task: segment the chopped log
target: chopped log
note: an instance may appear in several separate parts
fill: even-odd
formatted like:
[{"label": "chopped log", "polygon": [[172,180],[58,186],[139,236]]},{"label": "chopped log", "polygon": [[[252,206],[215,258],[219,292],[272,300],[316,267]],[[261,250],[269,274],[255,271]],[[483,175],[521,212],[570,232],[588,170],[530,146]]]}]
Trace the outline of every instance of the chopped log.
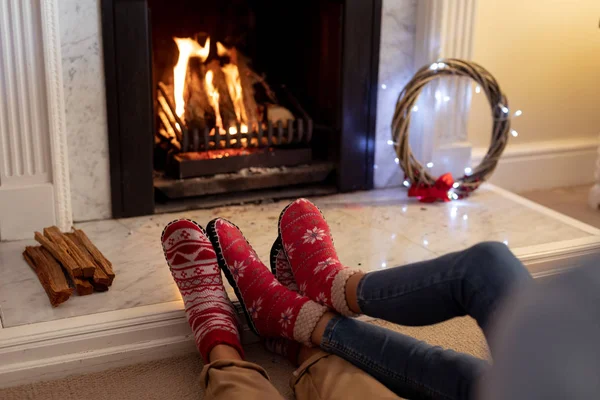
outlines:
[{"label": "chopped log", "polygon": [[63,268],[63,271],[66,271],[65,276],[68,282],[70,287],[76,290],[78,295],[83,296],[88,295],[94,292],[93,287],[89,281],[82,277],[73,277],[67,269]]},{"label": "chopped log", "polygon": [[194,57],[189,60],[184,92],[185,104],[185,111],[184,115],[187,126],[190,130],[197,128],[202,131],[207,127],[210,129],[215,126],[216,120],[215,112],[210,104],[204,83],[204,78],[206,69],[199,58]]},{"label": "chopped log", "polygon": [[54,226],[44,228],[44,236],[65,250],[82,270],[83,277],[93,277],[96,266],[91,258],[86,257],[86,255],[80,251],[74,243],[60,231],[58,227]]},{"label": "chopped log", "polygon": [[250,59],[241,53],[236,48],[232,48],[229,53],[232,61],[238,68],[243,98],[243,102],[247,118],[247,123],[250,132],[257,130],[259,121],[258,108],[257,104],[255,100],[254,83],[256,83],[256,78],[257,74],[250,68]]},{"label": "chopped log", "polygon": [[231,98],[229,92],[223,71],[222,71],[218,60],[215,59],[206,65],[207,69],[213,72],[213,84],[219,95],[219,109],[223,127],[226,131],[230,126],[236,126],[237,119],[233,103]]},{"label": "chopped log", "polygon": [[65,233],[65,236],[75,244],[81,253],[83,253],[95,266],[95,270],[91,280],[92,285],[96,291],[104,291],[108,290],[108,286],[110,285],[111,281],[107,274],[103,270],[101,266],[95,260],[91,254],[83,244],[80,239],[76,234],[71,232],[72,233]]},{"label": "chopped log", "polygon": [[82,244],[90,254],[96,263],[103,271],[107,275],[109,279],[109,286],[111,285],[115,277],[115,274],[113,270],[112,265],[110,262],[91,241],[85,233],[81,230],[73,228],[73,234],[79,239]]},{"label": "chopped log", "polygon": [[81,268],[66,250],[52,242],[39,232],[35,232],[34,238],[46,249],[47,249],[56,260],[60,262],[62,266],[65,270],[72,281],[75,281],[75,278],[83,276],[83,272]]},{"label": "chopped log", "polygon": [[172,86],[168,87],[163,83],[159,81],[158,88],[158,95],[162,97],[161,107],[171,120],[174,120],[177,125],[178,123],[181,132],[176,132],[177,138],[181,141],[184,134],[186,130],[186,126],[176,113],[175,110],[175,106],[171,99],[173,96]]},{"label": "chopped log", "polygon": [[107,284],[99,283],[93,280],[90,282],[95,292],[104,292],[109,290],[109,285]]},{"label": "chopped log", "polygon": [[77,292],[78,296],[84,296],[92,294],[94,292],[94,288],[92,284],[88,281],[83,279],[78,278],[74,278],[74,282]]},{"label": "chopped log", "polygon": [[32,247],[28,245],[23,253],[24,258],[37,275],[40,282],[47,294],[50,302],[54,308],[69,299],[73,291],[69,285],[60,265],[58,263],[46,249],[41,246]]},{"label": "chopped log", "polygon": [[179,136],[181,136],[181,134],[178,130],[174,129],[172,125],[171,125],[167,116],[163,109],[159,109],[157,113],[158,116],[165,130],[166,130],[167,136],[169,139],[178,137],[176,132],[179,132]]},{"label": "chopped log", "polygon": [[162,123],[172,137],[176,137],[180,141],[182,136],[181,131],[181,127],[179,127],[174,115],[166,99],[160,90],[159,90],[157,94],[157,101],[159,105],[159,112],[163,114],[159,116]]},{"label": "chopped log", "polygon": [[181,145],[175,136],[171,137],[165,128],[159,128],[155,136],[155,145],[160,146],[165,150],[174,150],[178,153],[181,149]]}]

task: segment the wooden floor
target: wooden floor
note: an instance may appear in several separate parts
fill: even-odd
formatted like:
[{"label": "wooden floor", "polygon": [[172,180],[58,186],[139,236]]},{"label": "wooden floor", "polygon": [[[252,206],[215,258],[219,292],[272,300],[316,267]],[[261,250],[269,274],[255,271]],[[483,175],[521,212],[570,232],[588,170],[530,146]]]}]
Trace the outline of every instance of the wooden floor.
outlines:
[{"label": "wooden floor", "polygon": [[600,229],[600,210],[595,210],[589,207],[587,203],[588,195],[592,184],[588,185],[568,187],[519,193],[521,196],[547,207],[581,221]]}]

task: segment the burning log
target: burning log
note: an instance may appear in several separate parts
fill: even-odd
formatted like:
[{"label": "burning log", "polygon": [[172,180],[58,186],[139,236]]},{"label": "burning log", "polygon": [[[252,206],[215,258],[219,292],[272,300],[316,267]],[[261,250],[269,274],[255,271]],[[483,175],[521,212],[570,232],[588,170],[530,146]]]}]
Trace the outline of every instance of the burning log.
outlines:
[{"label": "burning log", "polygon": [[207,69],[206,80],[207,87],[212,87],[215,91],[208,90],[210,95],[216,100],[218,101],[218,108],[222,126],[226,131],[231,126],[235,126],[237,119],[233,102],[230,96],[225,77],[225,75],[221,69],[219,61],[215,59],[206,65]]},{"label": "burning log", "polygon": [[247,121],[241,121],[247,123],[250,131],[253,131],[257,129],[259,120],[257,104],[255,100],[254,83],[256,83],[256,78],[257,74],[250,68],[250,59],[246,57],[241,53],[234,48],[229,51],[232,63],[238,67],[240,82],[243,98],[243,105],[246,113]]},{"label": "burning log", "polygon": [[165,145],[160,147],[166,150],[168,150],[171,148],[177,151],[177,152],[181,150],[181,145],[177,138],[172,136],[168,133],[166,129],[162,128],[157,130],[157,135],[155,135],[156,141],[154,143],[158,145],[164,143]]},{"label": "burning log", "polygon": [[186,85],[184,90],[185,106],[185,120],[188,128],[192,129],[197,128],[203,131],[205,127],[211,128],[215,126],[216,122],[215,110],[211,107],[204,83],[206,69],[199,58],[191,58],[189,62],[186,78]]},{"label": "burning log", "polygon": [[[164,109],[160,109],[158,112],[158,116],[164,128],[167,135],[166,137],[170,139],[173,138],[177,138],[177,132],[181,138],[181,134],[178,129],[171,124],[167,115],[164,111]],[[161,97],[160,95],[159,98]]]},{"label": "burning log", "polygon": [[41,246],[32,247],[28,245],[22,255],[33,270],[34,270],[40,282],[47,294],[50,302],[54,308],[69,299],[73,291],[63,273],[61,267],[58,263],[46,249]]},{"label": "burning log", "polygon": [[158,85],[158,89],[157,99],[160,105],[159,116],[164,127],[170,135],[175,135],[178,141],[181,141],[186,129],[182,121],[176,113],[174,104],[171,101],[169,95],[169,91],[167,87],[164,83],[160,82]]},{"label": "burning log", "polygon": [[295,119],[294,115],[286,108],[279,105],[274,105],[268,104],[266,107],[266,111],[268,120],[274,123],[277,123],[277,121],[287,121]]},{"label": "burning log", "polygon": [[205,38],[205,44],[201,46],[196,38],[174,38],[179,50],[178,60],[173,70],[173,87],[160,83],[157,98],[159,125],[155,135],[156,153],[170,160],[174,154],[224,148],[265,147],[275,145],[286,145],[303,142],[310,142],[312,131],[312,120],[294,101],[282,105],[263,77],[251,69],[251,61],[234,47],[227,49],[220,42],[216,44],[218,57],[207,62],[210,50],[210,38]]}]

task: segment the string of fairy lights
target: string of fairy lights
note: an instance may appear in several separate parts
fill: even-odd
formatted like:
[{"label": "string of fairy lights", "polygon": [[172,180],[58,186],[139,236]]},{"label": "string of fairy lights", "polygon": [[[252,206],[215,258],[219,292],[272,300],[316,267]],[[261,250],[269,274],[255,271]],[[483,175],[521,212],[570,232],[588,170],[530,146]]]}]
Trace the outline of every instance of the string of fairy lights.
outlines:
[{"label": "string of fairy lights", "polygon": [[[408,134],[411,115],[419,112],[419,106],[415,104],[424,86],[433,80],[446,76],[457,76],[470,78],[475,83],[474,90],[475,94],[485,94],[491,106],[493,126],[490,147],[479,165],[475,167],[465,166],[464,175],[455,181],[448,193],[448,199],[455,200],[467,196],[479,187],[493,172],[510,136],[516,138],[519,134],[516,130],[511,128],[511,120],[522,115],[522,110],[518,109],[511,114],[507,98],[501,90],[496,80],[489,72],[479,65],[473,62],[456,59],[443,59],[421,68],[406,85],[399,95],[392,123],[392,139],[387,141],[387,145],[394,146],[396,154],[394,162],[401,166],[405,174],[403,185],[407,187],[418,186],[429,187],[435,185],[436,179],[429,171],[434,167],[434,161],[429,161],[423,165],[416,160],[408,143]],[[437,103],[446,103],[452,101],[451,97],[437,89],[434,95]],[[388,85],[382,84],[382,89],[386,89]]]}]

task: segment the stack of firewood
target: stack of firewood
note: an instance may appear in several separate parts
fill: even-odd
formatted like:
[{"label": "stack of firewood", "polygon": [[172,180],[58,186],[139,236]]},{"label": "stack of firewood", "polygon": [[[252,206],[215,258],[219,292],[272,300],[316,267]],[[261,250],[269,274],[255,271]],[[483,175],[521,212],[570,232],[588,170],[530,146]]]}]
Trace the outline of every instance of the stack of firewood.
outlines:
[{"label": "stack of firewood", "polygon": [[44,228],[43,233],[35,232],[35,240],[39,242],[42,246],[28,246],[23,253],[24,258],[37,275],[49,298],[51,305],[55,307],[69,299],[75,289],[80,296],[91,294],[95,291],[101,292],[107,291],[115,276],[111,264],[90,240],[84,232],[75,228],[69,233],[63,233],[55,226]]}]

